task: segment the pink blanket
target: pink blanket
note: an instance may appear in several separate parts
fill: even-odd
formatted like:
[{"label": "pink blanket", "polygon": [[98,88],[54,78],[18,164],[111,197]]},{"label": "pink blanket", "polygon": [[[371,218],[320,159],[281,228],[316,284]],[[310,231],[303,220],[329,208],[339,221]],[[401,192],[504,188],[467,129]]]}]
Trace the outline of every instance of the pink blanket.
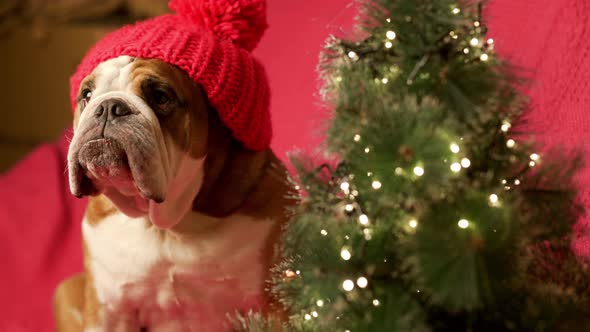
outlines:
[{"label": "pink blanket", "polygon": [[[58,142],[41,146],[0,179],[0,331],[51,331],[53,325],[51,314],[51,294],[60,280],[82,270],[80,228],[85,202],[70,195],[65,170],[67,142],[63,137]],[[587,40],[590,24],[586,16],[590,11],[590,2],[575,0],[492,0],[487,11],[491,36],[495,41],[498,52],[515,64],[528,69],[534,84],[525,91],[531,98],[527,128],[538,134],[538,139],[547,144],[564,144],[568,146],[580,146],[589,141],[590,129],[590,48]],[[273,146],[281,157],[294,147],[314,147],[320,139],[316,136],[301,133],[311,133],[324,114],[318,112],[314,69],[317,63],[317,55],[324,38],[337,27],[350,24],[353,13],[346,0],[323,0],[319,9],[315,0],[295,1],[269,1],[270,29],[256,54],[267,67],[273,86],[273,120],[276,134]],[[590,242],[586,236],[586,230],[590,229],[590,218],[582,218],[578,224],[579,240],[574,243],[574,249],[580,254],[590,258]],[[579,174],[578,181],[581,190],[580,199],[590,208],[590,173],[590,167]]]}]

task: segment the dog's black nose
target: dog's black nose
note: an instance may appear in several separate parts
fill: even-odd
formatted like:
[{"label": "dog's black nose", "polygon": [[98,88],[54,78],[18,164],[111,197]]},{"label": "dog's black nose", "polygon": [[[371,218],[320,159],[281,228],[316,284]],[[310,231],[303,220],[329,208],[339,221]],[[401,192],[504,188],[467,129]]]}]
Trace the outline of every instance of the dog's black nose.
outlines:
[{"label": "dog's black nose", "polygon": [[96,117],[102,117],[105,112],[108,114],[108,118],[112,118],[121,117],[131,114],[131,110],[128,105],[120,100],[116,99],[109,99],[104,101],[96,108],[95,113]]}]

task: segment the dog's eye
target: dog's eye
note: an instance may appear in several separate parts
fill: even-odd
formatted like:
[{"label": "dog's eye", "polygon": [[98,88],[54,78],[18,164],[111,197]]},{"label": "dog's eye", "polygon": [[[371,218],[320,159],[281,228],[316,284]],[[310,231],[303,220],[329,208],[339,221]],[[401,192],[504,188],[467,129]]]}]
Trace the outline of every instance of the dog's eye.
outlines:
[{"label": "dog's eye", "polygon": [[170,102],[171,99],[167,92],[161,89],[157,89],[152,92],[152,99],[155,104],[161,106],[161,105],[165,105]]},{"label": "dog's eye", "polygon": [[92,97],[92,90],[88,89],[84,89],[81,94],[80,100],[81,106],[81,110],[84,110],[89,101]]},{"label": "dog's eye", "polygon": [[84,89],[81,94],[82,99],[88,101],[91,99],[92,95],[92,91],[89,89]]}]

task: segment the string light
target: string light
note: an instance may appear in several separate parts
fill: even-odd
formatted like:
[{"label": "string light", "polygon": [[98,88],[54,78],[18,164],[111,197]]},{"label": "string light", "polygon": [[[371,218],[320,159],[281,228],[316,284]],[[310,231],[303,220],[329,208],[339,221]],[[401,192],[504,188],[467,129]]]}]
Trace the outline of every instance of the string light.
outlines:
[{"label": "string light", "polygon": [[358,287],[362,288],[366,288],[368,284],[368,280],[364,277],[361,277],[357,279],[357,283]]},{"label": "string light", "polygon": [[371,183],[373,184],[371,184],[373,189],[377,190],[381,188],[382,186],[381,182],[380,182],[376,180]]},{"label": "string light", "polygon": [[346,261],[350,260],[352,255],[348,248],[344,247],[341,250],[340,255],[342,259]]},{"label": "string light", "polygon": [[317,318],[318,316],[318,315],[317,311],[314,311],[310,314],[314,317]]},{"label": "string light", "polygon": [[509,139],[508,141],[507,139],[506,146],[509,148],[513,148],[516,144],[516,143],[513,139]]},{"label": "string light", "polygon": [[342,182],[340,186],[341,190],[346,192],[349,191],[350,185],[348,182]]},{"label": "string light", "polygon": [[479,42],[479,39],[475,38],[474,38],[470,40],[470,45],[473,46],[478,46]]},{"label": "string light", "polygon": [[479,27],[480,26],[480,22],[478,21],[474,21],[473,24],[475,27]]},{"label": "string light", "polygon": [[400,175],[402,175],[404,171],[403,170],[401,167],[396,167],[394,171],[395,174],[399,176]]},{"label": "string light", "polygon": [[346,291],[352,291],[354,288],[354,282],[352,280],[346,279],[342,284],[343,289]]},{"label": "string light", "polygon": [[540,155],[536,153],[534,153],[530,155],[530,159],[534,161],[538,161],[540,159]]},{"label": "string light", "polygon": [[456,7],[452,10],[452,13],[456,15],[460,13],[460,9]]},{"label": "string light", "polygon": [[455,173],[458,173],[461,169],[461,164],[457,163],[453,163],[450,167],[451,171]]},{"label": "string light", "polygon": [[530,167],[532,167],[536,166],[536,163],[534,161],[530,161],[529,164]]},{"label": "string light", "polygon": [[354,210],[354,206],[351,204],[346,204],[345,206],[345,210],[348,212],[352,212]]},{"label": "string light", "polygon": [[373,303],[374,306],[378,306],[380,305],[380,301],[377,299],[373,299],[372,303]]},{"label": "string light", "polygon": [[481,54],[480,59],[482,61],[486,61],[490,58],[489,57],[486,53],[482,53],[484,54]]},{"label": "string light", "polygon": [[390,30],[386,32],[386,37],[390,40],[394,40],[396,37],[396,33],[393,31]]},{"label": "string light", "polygon": [[342,77],[339,76],[334,79],[338,82],[342,82]]},{"label": "string light", "polygon": [[387,41],[388,42],[384,42],[386,43],[384,44],[387,49],[388,49],[392,48],[393,44],[391,42]]},{"label": "string light", "polygon": [[365,153],[369,153],[370,152],[370,148],[368,147],[367,146],[364,150]]},{"label": "string light", "polygon": [[327,236],[328,232],[324,229],[323,228],[320,232],[321,235],[323,236]]},{"label": "string light", "polygon": [[489,200],[490,202],[493,206],[497,205],[497,204],[499,200],[498,196],[496,194],[492,194],[489,196]]},{"label": "string light", "polygon": [[351,59],[355,60],[359,58],[358,57],[357,53],[353,51],[349,51],[348,53],[348,57]]},{"label": "string light", "polygon": [[388,82],[388,78],[382,78],[381,82],[384,84],[387,84]]},{"label": "string light", "polygon": [[372,238],[372,230],[369,228],[365,228],[364,230],[363,228],[363,233],[366,241],[370,241]]},{"label": "string light", "polygon": [[494,44],[494,40],[491,38],[490,37],[487,41],[487,43],[491,45]]},{"label": "string light", "polygon": [[359,194],[360,193],[356,190],[353,190],[351,194],[354,196],[358,196]]},{"label": "string light", "polygon": [[361,140],[361,136],[359,134],[355,134],[353,138],[353,139],[355,142],[359,142]]},{"label": "string light", "polygon": [[460,147],[455,143],[451,143],[450,148],[450,149],[454,154],[455,152],[455,154],[460,152]]},{"label": "string light", "polygon": [[469,168],[471,164],[471,161],[467,158],[463,158],[461,161],[461,166],[464,168]]},{"label": "string light", "polygon": [[359,223],[362,225],[368,225],[369,223],[369,219],[367,215],[363,214],[362,213],[359,217]]},{"label": "string light", "polygon": [[501,126],[501,130],[502,132],[506,132],[511,128],[511,124],[507,121],[504,121]]},{"label": "string light", "polygon": [[460,221],[459,219],[458,225],[460,228],[465,229],[469,227],[469,221],[465,219],[461,219]]},{"label": "string light", "polygon": [[324,303],[323,300],[318,300],[317,299],[316,304],[318,307],[323,307]]},{"label": "string light", "polygon": [[418,221],[415,219],[411,219],[408,224],[410,224],[408,225],[412,228],[416,228],[418,225]]},{"label": "string light", "polygon": [[514,182],[514,184],[518,186],[519,184],[520,186],[521,181],[519,179],[515,179]]},{"label": "string light", "polygon": [[423,176],[425,172],[423,168],[419,166],[415,166],[417,167],[414,167],[413,171],[415,175],[419,177]]}]

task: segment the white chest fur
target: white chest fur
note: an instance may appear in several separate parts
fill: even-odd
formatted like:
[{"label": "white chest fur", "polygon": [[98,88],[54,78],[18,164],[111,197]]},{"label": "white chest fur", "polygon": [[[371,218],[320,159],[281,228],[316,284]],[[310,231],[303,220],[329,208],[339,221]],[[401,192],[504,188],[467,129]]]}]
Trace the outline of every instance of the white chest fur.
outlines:
[{"label": "white chest fur", "polygon": [[[105,324],[123,316],[136,321],[139,326],[148,326],[150,331],[223,331],[227,314],[259,308],[262,304],[268,257],[264,256],[272,229],[277,225],[271,220],[258,220],[245,216],[232,216],[226,219],[216,219],[197,214],[189,216],[197,229],[187,235],[159,229],[143,218],[130,218],[122,214],[116,214],[107,217],[96,225],[91,225],[85,220],[83,224],[83,235],[88,253],[88,268],[93,279],[98,301],[104,305]],[[174,327],[169,324],[181,324]]]}]

